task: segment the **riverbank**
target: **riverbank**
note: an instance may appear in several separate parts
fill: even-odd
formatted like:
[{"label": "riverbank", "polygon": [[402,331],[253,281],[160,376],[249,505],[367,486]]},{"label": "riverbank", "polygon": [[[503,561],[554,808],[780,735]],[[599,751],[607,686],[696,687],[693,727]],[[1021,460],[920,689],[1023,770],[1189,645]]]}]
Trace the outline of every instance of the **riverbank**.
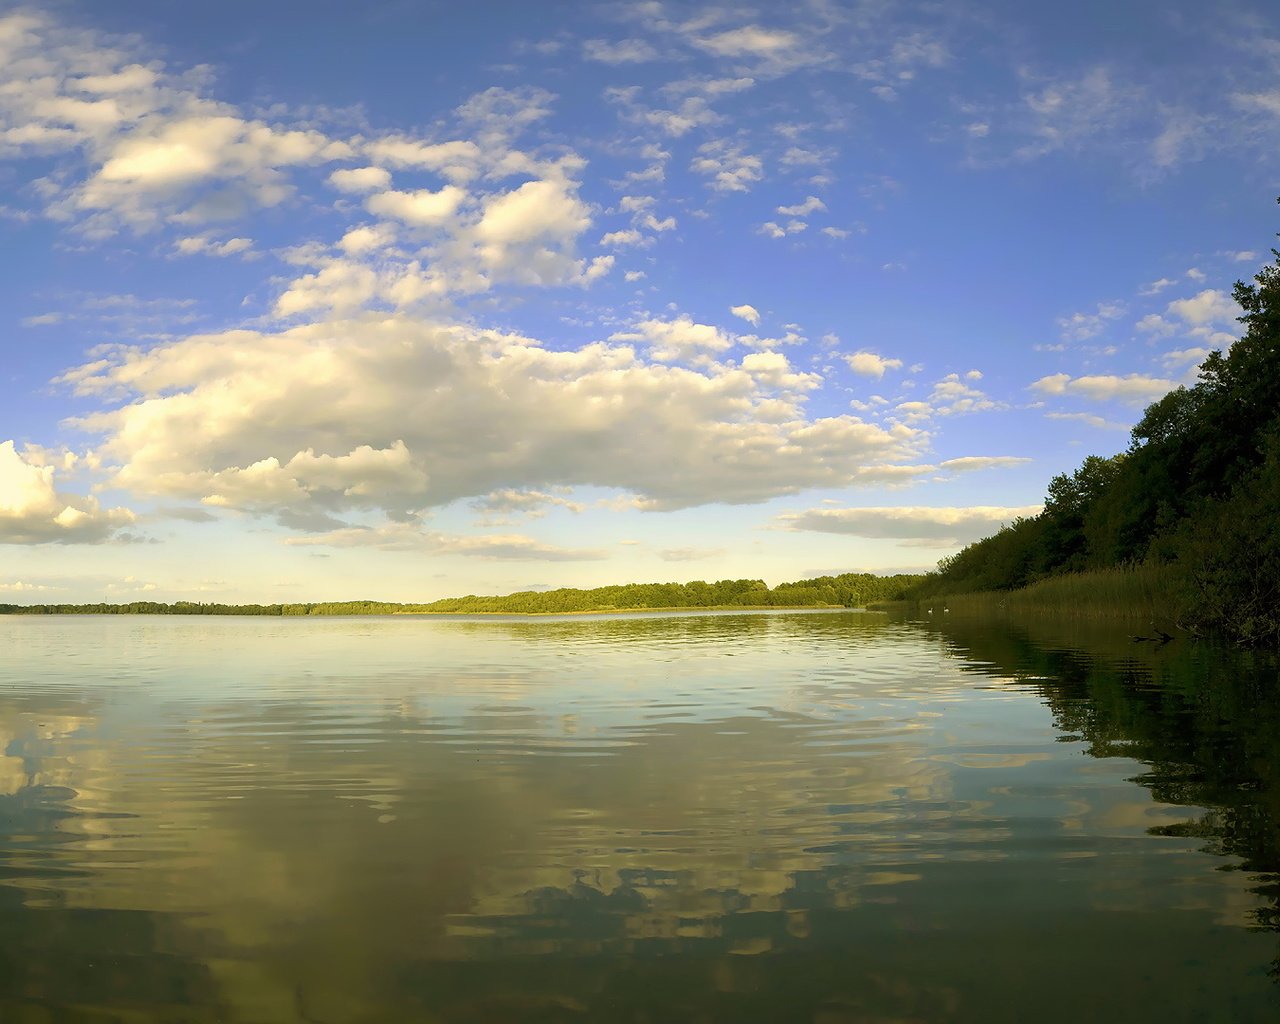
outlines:
[{"label": "riverbank", "polygon": [[832,604],[725,604],[704,606],[606,607],[551,611],[521,611],[497,609],[462,610],[382,605],[353,610],[333,611],[321,606],[306,610],[295,610],[298,606],[285,606],[284,611],[272,606],[211,606],[182,608],[170,605],[141,608],[118,605],[90,606],[0,606],[0,615],[47,616],[51,615],[84,616],[116,615],[281,617],[358,617],[391,616],[439,617],[457,616],[480,617],[555,618],[580,616],[627,615],[690,613],[867,611],[867,608]]},{"label": "riverbank", "polygon": [[1174,566],[1167,564],[1151,564],[1101,569],[1052,577],[1016,590],[950,593],[943,591],[924,597],[890,604],[876,603],[875,608],[903,607],[914,608],[927,614],[929,610],[991,615],[1014,611],[1069,618],[1114,619],[1176,627],[1186,618],[1181,585]]}]

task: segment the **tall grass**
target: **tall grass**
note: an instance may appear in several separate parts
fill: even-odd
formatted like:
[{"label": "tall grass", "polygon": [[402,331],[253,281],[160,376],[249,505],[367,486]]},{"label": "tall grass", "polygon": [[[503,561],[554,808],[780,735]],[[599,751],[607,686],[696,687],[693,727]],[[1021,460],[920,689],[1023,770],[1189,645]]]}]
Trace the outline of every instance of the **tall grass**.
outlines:
[{"label": "tall grass", "polygon": [[921,608],[987,614],[1003,612],[1021,612],[1062,617],[1124,619],[1161,624],[1177,623],[1182,615],[1181,590],[1174,566],[1150,564],[1101,569],[1048,578],[1016,591],[939,595],[919,601]]}]

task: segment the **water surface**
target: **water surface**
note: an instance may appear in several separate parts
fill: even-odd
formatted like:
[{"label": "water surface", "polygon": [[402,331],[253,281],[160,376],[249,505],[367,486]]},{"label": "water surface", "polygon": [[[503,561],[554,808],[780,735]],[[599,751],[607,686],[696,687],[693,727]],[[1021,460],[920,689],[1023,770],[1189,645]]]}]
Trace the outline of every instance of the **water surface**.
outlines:
[{"label": "water surface", "polygon": [[1134,645],[1121,634],[1065,635],[1014,623],[913,623],[857,612],[679,615],[557,619],[0,617],[0,1020],[265,1022],[500,1021],[1273,1021],[1280,1013],[1275,975],[1280,723],[1274,664],[1186,643]]}]

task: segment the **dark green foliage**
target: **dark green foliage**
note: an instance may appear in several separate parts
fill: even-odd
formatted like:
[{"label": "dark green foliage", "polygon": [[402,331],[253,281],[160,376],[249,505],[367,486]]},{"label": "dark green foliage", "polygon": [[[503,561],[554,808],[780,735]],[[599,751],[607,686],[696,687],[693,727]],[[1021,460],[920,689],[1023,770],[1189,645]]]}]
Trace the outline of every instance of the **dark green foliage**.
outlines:
[{"label": "dark green foliage", "polygon": [[1177,540],[1177,549],[1184,569],[1188,626],[1226,633],[1250,644],[1280,646],[1280,431],[1268,438],[1264,462],[1222,500],[1206,502],[1197,515],[1187,520]]},{"label": "dark green foliage", "polygon": [[1043,539],[1047,528],[1045,520],[1038,516],[1030,518],[1018,518],[1012,524],[1002,527],[996,534],[968,546],[955,555],[940,561],[938,573],[928,576],[915,595],[923,597],[941,593],[1015,589],[1035,580],[1044,547]]},{"label": "dark green foliage", "polygon": [[1048,576],[1149,561],[1174,562],[1184,583],[1187,626],[1220,632],[1247,643],[1280,645],[1280,439],[1280,253],[1273,249],[1277,261],[1257,274],[1252,285],[1237,281],[1233,295],[1244,311],[1245,334],[1226,353],[1215,351],[1200,365],[1197,385],[1177,388],[1148,407],[1132,433],[1129,449],[1108,459],[1090,455],[1073,475],[1056,475],[1049,485],[1044,510],[1035,518],[1019,520],[943,561],[913,596],[1019,588]]}]

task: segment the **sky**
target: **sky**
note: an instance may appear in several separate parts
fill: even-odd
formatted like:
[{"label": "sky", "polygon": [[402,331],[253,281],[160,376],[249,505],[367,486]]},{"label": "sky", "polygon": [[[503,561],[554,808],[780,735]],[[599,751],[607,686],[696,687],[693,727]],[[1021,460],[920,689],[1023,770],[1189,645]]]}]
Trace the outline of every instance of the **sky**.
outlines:
[{"label": "sky", "polygon": [[1051,476],[1123,450],[1145,405],[1194,376],[1199,360],[1239,336],[1232,286],[1271,259],[1280,190],[1280,9],[1271,3],[811,0],[754,7],[693,2],[253,2],[249,0],[0,3],[0,602],[409,600],[624,582],[762,577],[770,584],[828,573],[920,571],[1016,517],[1037,512]]}]

